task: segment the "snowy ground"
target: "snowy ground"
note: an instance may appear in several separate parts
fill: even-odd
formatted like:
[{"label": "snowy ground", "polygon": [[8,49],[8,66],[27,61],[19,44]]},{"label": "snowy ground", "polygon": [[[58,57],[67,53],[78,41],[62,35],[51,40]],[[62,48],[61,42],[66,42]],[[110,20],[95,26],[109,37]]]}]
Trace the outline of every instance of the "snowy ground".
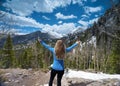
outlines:
[{"label": "snowy ground", "polygon": [[113,75],[101,73],[93,73],[81,71],[69,70],[68,73],[65,73],[65,77],[70,78],[80,78],[94,80],[107,79],[109,78],[110,79],[120,79],[120,74],[115,74]]},{"label": "snowy ground", "polygon": [[[93,73],[81,71],[77,71],[73,70],[70,69],[67,73],[64,74],[63,79],[69,78],[70,79],[71,77],[71,81],[77,78],[78,81],[75,82],[75,83],[81,80],[84,79],[83,81],[88,80],[85,82],[92,83],[90,82],[95,82],[95,80],[97,82],[96,85],[92,84],[94,85],[91,84],[90,86],[103,86],[102,83],[98,83],[97,81],[102,80],[104,80],[102,82],[105,80],[107,81],[105,82],[110,82],[114,79],[116,79],[120,80],[120,74],[113,74],[115,75],[111,74],[97,73]],[[117,85],[115,82],[114,86],[120,86],[120,82],[117,82]],[[105,84],[107,85],[103,85],[106,86],[113,86],[113,84]],[[40,85],[43,86],[48,86],[48,84],[43,84],[45,85]],[[90,85],[88,85],[82,84],[84,85],[79,85],[82,86],[88,86]],[[62,85],[65,81],[66,80],[62,80]],[[69,85],[72,86],[80,86],[78,85]],[[66,86],[65,83],[64,86]],[[55,85],[54,85],[52,86],[57,86]],[[92,81],[87,81],[90,80]]]}]

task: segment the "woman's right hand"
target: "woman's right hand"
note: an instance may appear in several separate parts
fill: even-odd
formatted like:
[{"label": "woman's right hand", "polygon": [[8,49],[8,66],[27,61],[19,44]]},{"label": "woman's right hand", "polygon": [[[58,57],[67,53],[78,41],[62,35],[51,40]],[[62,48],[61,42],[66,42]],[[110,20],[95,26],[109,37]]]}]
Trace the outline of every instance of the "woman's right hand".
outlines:
[{"label": "woman's right hand", "polygon": [[76,41],[77,44],[80,44],[80,41]]}]

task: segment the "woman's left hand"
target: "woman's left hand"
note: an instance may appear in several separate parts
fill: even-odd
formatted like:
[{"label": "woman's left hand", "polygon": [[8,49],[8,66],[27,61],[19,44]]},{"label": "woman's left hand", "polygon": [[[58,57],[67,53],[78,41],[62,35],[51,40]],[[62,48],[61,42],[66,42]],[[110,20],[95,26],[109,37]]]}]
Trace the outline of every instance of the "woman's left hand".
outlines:
[{"label": "woman's left hand", "polygon": [[36,39],[40,42],[43,40],[40,39]]}]

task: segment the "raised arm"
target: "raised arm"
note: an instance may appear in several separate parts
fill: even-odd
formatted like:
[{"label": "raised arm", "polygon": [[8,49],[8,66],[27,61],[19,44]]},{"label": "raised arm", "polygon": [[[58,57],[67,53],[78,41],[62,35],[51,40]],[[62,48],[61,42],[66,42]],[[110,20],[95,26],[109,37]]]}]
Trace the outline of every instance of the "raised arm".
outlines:
[{"label": "raised arm", "polygon": [[77,42],[70,46],[71,47],[66,48],[66,52],[69,52],[74,48],[81,42],[79,41],[77,41]]},{"label": "raised arm", "polygon": [[39,40],[40,43],[46,48],[50,51],[53,52],[54,50],[54,48],[53,48],[44,42],[45,41]]}]

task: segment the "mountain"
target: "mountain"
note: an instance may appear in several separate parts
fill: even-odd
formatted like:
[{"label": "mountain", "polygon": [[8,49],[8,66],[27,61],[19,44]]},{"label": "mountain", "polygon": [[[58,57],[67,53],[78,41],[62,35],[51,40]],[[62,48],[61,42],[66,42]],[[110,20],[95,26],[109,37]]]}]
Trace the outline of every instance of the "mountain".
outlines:
[{"label": "mountain", "polygon": [[82,31],[80,32],[79,30],[74,33],[73,35],[71,34],[72,35],[72,39],[75,39],[77,35],[78,36],[79,36],[82,41],[84,42],[92,38],[92,36],[96,37],[96,41],[97,45],[104,45],[104,40],[108,43],[105,45],[109,44],[110,45],[112,40],[116,38],[119,39],[120,39],[120,38],[116,36],[116,33],[119,29],[120,31],[120,3],[116,4],[118,5],[115,5],[106,11],[104,15],[99,18],[97,22],[94,22],[93,26],[89,28],[84,31]]},{"label": "mountain", "polygon": [[[39,38],[42,38],[40,39],[47,41],[45,40],[49,40],[56,39],[56,37],[51,35],[47,33],[42,33],[41,31],[37,31],[29,34],[23,35],[11,35],[13,42],[14,45],[21,44],[29,44],[33,42]],[[6,39],[7,35],[5,36],[4,37],[0,39],[0,47],[3,47],[4,43]]]},{"label": "mountain", "polygon": [[89,33],[89,36],[95,36],[96,38],[96,42],[98,46],[100,45],[102,47],[106,45],[106,46],[110,47],[112,45],[113,39],[120,39],[117,35],[116,32],[118,32],[120,29],[120,3],[116,5],[115,5],[111,8],[107,10],[105,14],[100,18],[99,18],[98,22],[95,22],[93,26],[86,31],[87,34],[88,32],[92,34],[90,35]]}]

